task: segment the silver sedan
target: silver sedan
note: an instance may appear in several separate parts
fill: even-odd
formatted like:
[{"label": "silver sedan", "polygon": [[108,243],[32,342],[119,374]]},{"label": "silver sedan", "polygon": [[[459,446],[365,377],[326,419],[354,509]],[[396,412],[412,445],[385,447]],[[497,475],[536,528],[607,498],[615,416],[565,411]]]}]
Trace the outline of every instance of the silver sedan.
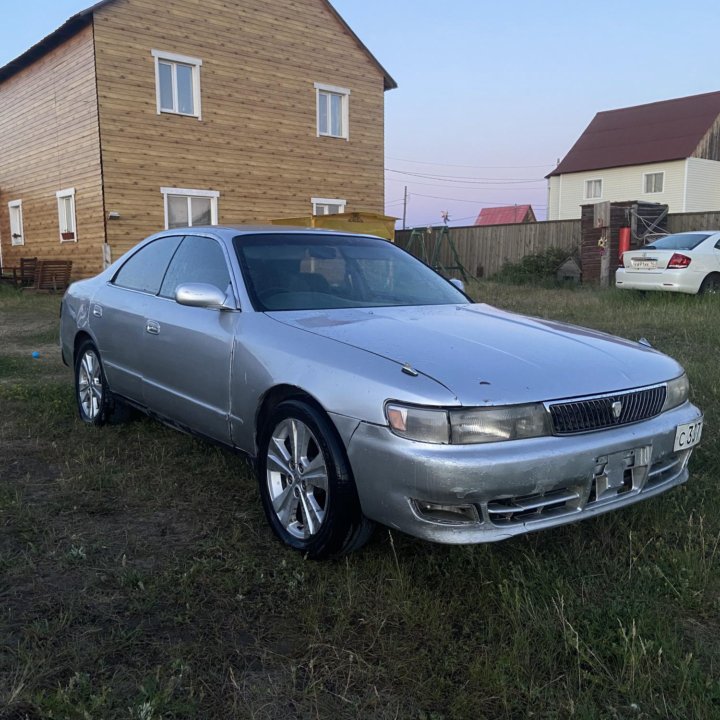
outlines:
[{"label": "silver sedan", "polygon": [[74,368],[79,418],[98,426],[135,407],[173,426],[242,451],[254,459],[263,506],[271,527],[282,541],[314,558],[337,556],[362,546],[377,522],[438,543],[471,543],[497,540],[590,517],[657,495],[687,479],[690,454],[702,435],[702,413],[688,401],[688,379],[677,362],[643,345],[578,327],[516,315],[471,301],[458,287],[392,244],[374,237],[310,230],[217,226],[168,230],[149,237],[95,278],[74,283],[64,297],[60,316],[63,361]]}]

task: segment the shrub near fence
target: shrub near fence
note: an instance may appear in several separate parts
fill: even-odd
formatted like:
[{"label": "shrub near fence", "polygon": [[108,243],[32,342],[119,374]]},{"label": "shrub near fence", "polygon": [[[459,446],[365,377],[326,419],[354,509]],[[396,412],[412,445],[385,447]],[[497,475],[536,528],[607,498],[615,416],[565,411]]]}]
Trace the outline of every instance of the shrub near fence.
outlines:
[{"label": "shrub near fence", "polygon": [[[568,255],[581,244],[580,220],[559,221],[504,225],[457,227],[449,228],[449,233],[463,265],[468,273],[477,277],[489,277],[497,273],[508,262],[516,262],[528,255],[542,253],[550,248],[562,248],[568,250]],[[442,246],[439,258],[441,264],[445,266],[456,265],[449,245],[445,242]],[[406,247],[411,235],[411,230],[396,231],[396,243],[402,247]],[[425,243],[428,253],[432,253],[433,244],[440,233],[441,228],[434,228],[431,237],[426,234]],[[415,242],[410,251],[419,256],[419,244]]]}]

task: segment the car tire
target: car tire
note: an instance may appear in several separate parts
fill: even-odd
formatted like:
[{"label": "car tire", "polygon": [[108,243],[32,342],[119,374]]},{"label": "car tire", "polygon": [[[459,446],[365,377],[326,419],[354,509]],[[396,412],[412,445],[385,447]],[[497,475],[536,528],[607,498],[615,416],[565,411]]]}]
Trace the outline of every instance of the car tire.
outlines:
[{"label": "car tire", "polygon": [[272,411],[260,434],[257,468],[260,496],[269,523],[273,531],[284,543],[316,560],[341,556],[360,548],[371,536],[374,526],[362,513],[351,469],[342,443],[334,427],[324,413],[308,403],[290,399],[281,403]]},{"label": "car tire", "polygon": [[75,394],[80,419],[87,424],[99,427],[111,421],[122,421],[129,413],[129,409],[113,397],[108,387],[99,352],[92,340],[86,340],[79,347],[75,357]]},{"label": "car tire", "polygon": [[720,294],[720,273],[712,273],[706,276],[701,285],[699,290],[700,294],[710,294],[715,295]]}]

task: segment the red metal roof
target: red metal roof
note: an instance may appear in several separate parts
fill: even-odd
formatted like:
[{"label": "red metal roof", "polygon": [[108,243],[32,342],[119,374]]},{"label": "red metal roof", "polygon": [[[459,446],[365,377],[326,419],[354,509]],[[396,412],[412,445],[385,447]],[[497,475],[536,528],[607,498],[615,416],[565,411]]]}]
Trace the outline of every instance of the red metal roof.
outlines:
[{"label": "red metal roof", "polygon": [[558,166],[547,177],[561,174],[690,158],[702,139],[720,114],[720,92],[708,93],[597,113],[589,125]]},{"label": "red metal roof", "polygon": [[514,205],[511,206],[484,208],[481,211],[476,220],[475,225],[492,225],[522,223],[528,221],[535,222],[535,216],[531,205]]}]

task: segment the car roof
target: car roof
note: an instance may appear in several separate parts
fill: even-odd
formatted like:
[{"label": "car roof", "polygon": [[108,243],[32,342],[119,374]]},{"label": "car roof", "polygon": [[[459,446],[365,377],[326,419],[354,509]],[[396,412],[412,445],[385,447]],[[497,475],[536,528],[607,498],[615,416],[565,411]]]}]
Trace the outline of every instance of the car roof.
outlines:
[{"label": "car roof", "polygon": [[312,228],[300,226],[270,225],[238,225],[211,225],[175,228],[165,230],[160,234],[179,234],[206,233],[234,237],[238,235],[263,234],[276,235],[280,234],[317,235],[360,237],[384,240],[373,234],[359,233],[323,228]]}]

